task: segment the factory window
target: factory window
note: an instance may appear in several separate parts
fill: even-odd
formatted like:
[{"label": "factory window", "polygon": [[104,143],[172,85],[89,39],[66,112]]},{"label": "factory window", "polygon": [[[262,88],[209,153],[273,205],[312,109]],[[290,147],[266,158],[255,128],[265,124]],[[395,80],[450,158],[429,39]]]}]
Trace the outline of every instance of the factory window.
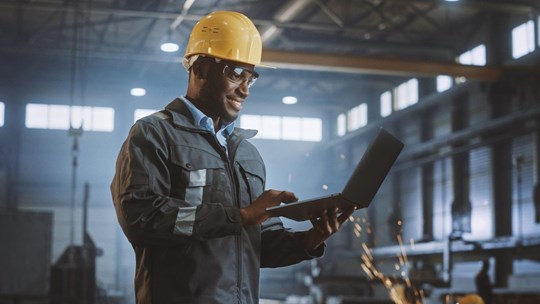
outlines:
[{"label": "factory window", "polygon": [[136,109],[134,112],[134,122],[135,122],[140,119],[144,117],[152,114],[158,111],[159,110],[149,109]]},{"label": "factory window", "polygon": [[4,120],[5,106],[3,102],[0,102],[0,126],[1,128],[4,124]]},{"label": "factory window", "polygon": [[353,131],[358,129],[366,125],[367,123],[367,103],[363,103],[353,108],[347,112],[347,130],[349,131]]},{"label": "factory window", "polygon": [[447,90],[451,88],[453,84],[453,79],[451,76],[443,75],[439,75],[438,77],[437,75],[436,82],[437,92],[442,92]]},{"label": "factory window", "polygon": [[473,65],[482,66],[486,65],[486,50],[485,45],[481,44],[474,48],[461,54],[458,59],[458,62],[465,65]]},{"label": "factory window", "polygon": [[[263,138],[268,139],[272,139],[276,140],[281,139],[282,131],[282,125],[281,117],[277,116],[261,116],[260,119],[261,128],[259,130],[260,134],[259,135]],[[299,127],[293,125],[289,129],[289,133],[300,133]],[[285,129],[285,126],[283,126],[283,129]]]},{"label": "factory window", "polygon": [[41,104],[27,104],[26,109],[26,115],[25,124],[27,128],[48,129],[68,130],[72,126],[76,128],[82,126],[83,130],[90,131],[112,132],[114,128],[114,109],[107,107],[70,106],[64,105]]},{"label": "factory window", "polygon": [[527,22],[516,27],[512,31],[512,55],[514,59],[519,58],[529,53],[533,52],[535,48],[534,43],[534,22],[531,20]]},{"label": "factory window", "polygon": [[255,129],[259,131],[255,138],[263,139],[280,140],[316,141],[322,141],[322,120],[319,118],[293,117],[270,116],[264,115],[246,115],[248,114],[240,116],[240,127],[248,129]]},{"label": "factory window", "polygon": [[388,91],[381,94],[380,100],[381,112],[380,112],[382,117],[385,117],[389,116],[392,112],[392,95],[390,91]]},{"label": "factory window", "polygon": [[401,110],[417,103],[419,98],[418,93],[418,81],[415,77],[401,84],[397,87],[393,89],[393,94],[389,91],[383,93],[380,97],[380,113],[382,117],[386,117],[390,115],[393,111]]},{"label": "factory window", "polygon": [[342,113],[343,114],[339,114],[337,118],[337,134],[338,136],[342,136],[346,134],[346,115]]},{"label": "factory window", "polygon": [[395,103],[393,108],[396,110],[401,110],[417,103],[418,101],[418,79],[413,78],[394,89]]}]

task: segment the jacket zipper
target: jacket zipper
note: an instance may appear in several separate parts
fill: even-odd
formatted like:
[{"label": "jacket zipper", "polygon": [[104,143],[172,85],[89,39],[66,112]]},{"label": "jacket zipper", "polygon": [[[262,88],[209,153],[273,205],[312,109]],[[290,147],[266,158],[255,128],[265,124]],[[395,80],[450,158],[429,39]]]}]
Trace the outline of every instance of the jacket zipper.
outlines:
[{"label": "jacket zipper", "polygon": [[[220,147],[223,152],[225,156],[226,162],[226,168],[233,187],[232,192],[233,196],[233,200],[238,208],[241,208],[240,199],[240,193],[238,193],[238,186],[236,177],[236,173],[234,169],[234,162],[229,161],[229,154],[226,149],[222,147],[215,137],[214,138],[216,144]],[[239,236],[235,236],[237,265],[236,270],[236,290],[238,303],[241,303],[241,284],[242,280],[241,276],[242,270],[242,240],[241,242],[242,235],[242,231]]]},{"label": "jacket zipper", "polygon": [[[237,181],[235,177],[237,176],[234,170],[234,162],[229,161],[229,155],[232,155],[231,159],[235,157],[235,151],[231,150],[232,154],[220,144],[215,135],[208,131],[204,130],[196,129],[197,132],[211,134],[214,140],[214,143],[221,149],[222,155],[225,159],[226,167],[227,172],[231,181],[233,188],[232,195],[233,193],[233,200],[236,204],[238,208],[241,208],[240,199],[240,193],[238,193],[238,188]],[[241,260],[242,252],[242,241],[241,243],[242,231],[240,236],[235,236],[236,244],[236,250],[237,264],[236,273],[237,277],[236,284],[237,297],[238,303],[241,303],[241,273],[242,268],[241,266],[242,258]],[[235,149],[243,139],[242,137],[236,146],[229,146]]]}]

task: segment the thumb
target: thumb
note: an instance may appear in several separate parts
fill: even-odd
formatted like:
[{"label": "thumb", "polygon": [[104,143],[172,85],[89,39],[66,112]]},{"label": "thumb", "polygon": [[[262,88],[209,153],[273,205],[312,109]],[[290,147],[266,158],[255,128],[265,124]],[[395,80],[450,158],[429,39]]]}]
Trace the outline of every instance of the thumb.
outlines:
[{"label": "thumb", "polygon": [[298,197],[293,193],[288,191],[283,191],[278,195],[278,199],[282,202],[289,203],[298,201]]}]

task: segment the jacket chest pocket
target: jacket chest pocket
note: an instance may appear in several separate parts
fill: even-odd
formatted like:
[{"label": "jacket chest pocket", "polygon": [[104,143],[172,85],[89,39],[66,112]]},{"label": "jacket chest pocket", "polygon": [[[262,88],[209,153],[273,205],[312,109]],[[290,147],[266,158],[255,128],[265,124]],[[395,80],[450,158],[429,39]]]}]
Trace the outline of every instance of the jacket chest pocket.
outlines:
[{"label": "jacket chest pocket", "polygon": [[257,197],[261,195],[264,190],[265,174],[265,169],[264,165],[261,161],[257,160],[238,160],[239,167],[244,181],[247,187],[247,194],[249,198],[248,204],[252,203]]},{"label": "jacket chest pocket", "polygon": [[181,199],[193,206],[199,205],[206,201],[210,201],[214,192],[222,190],[225,186],[225,167],[223,162],[218,155],[212,153],[196,147],[177,145],[171,146],[171,161],[172,165],[171,176],[171,196]]}]

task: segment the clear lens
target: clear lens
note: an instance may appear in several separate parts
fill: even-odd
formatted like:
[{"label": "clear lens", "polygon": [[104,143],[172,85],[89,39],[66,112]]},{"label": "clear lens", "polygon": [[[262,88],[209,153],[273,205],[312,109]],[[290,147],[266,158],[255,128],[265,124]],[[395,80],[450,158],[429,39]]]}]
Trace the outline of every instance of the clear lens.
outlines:
[{"label": "clear lens", "polygon": [[247,70],[241,67],[237,67],[225,65],[223,73],[230,81],[237,84],[241,84],[247,82],[248,88],[252,86],[258,78],[258,74],[254,71]]}]

